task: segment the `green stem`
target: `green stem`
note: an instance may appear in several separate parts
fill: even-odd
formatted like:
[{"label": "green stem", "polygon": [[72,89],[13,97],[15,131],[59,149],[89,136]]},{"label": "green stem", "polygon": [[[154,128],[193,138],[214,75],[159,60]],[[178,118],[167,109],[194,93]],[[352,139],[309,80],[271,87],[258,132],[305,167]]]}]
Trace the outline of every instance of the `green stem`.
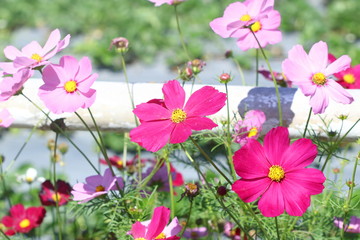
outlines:
[{"label": "green stem", "polygon": [[169,158],[167,154],[165,162],[166,160],[166,162],[168,174],[168,178],[170,190],[170,194],[171,212],[171,218],[174,218],[175,216],[175,205],[174,194],[173,181],[171,173],[171,168]]},{"label": "green stem", "polygon": [[148,176],[140,182],[139,183],[137,189],[139,189],[139,190],[145,187],[146,185],[152,178],[160,168],[164,162],[163,158],[162,160],[158,161],[157,162],[155,166]]},{"label": "green stem", "polygon": [[227,182],[231,185],[234,184],[230,180],[216,165],[206,153],[191,136],[189,137],[194,144],[198,149],[200,152],[211,165],[222,175]]},{"label": "green stem", "polygon": [[277,217],[273,218],[275,219],[276,230],[277,234],[277,239],[280,240],[280,236],[279,231],[278,221]]},{"label": "green stem", "polygon": [[58,191],[56,181],[57,181],[56,170],[56,153],[58,137],[58,133],[56,133],[54,145],[54,151],[52,165],[53,163],[53,184],[55,192],[55,196],[56,212],[56,217],[58,224],[59,232],[58,237],[59,235],[59,240],[62,240],[62,227],[61,216],[59,208],[58,195]]},{"label": "green stem", "polygon": [[305,128],[303,134],[303,138],[305,138],[309,122],[311,117],[312,111],[312,107],[310,107],[310,109],[306,123]]},{"label": "green stem", "polygon": [[180,39],[183,49],[189,60],[191,60],[191,58],[189,54],[188,50],[186,46],[182,32],[180,27],[180,23],[177,9],[177,5],[175,3],[174,8],[176,18],[177,28],[180,38]]},{"label": "green stem", "polygon": [[186,220],[185,225],[182,229],[179,236],[181,238],[183,235],[187,227],[190,220],[191,213],[192,211],[193,201],[190,201],[190,205],[188,215]]},{"label": "green stem", "polygon": [[0,164],[0,180],[1,180],[4,193],[4,196],[7,200],[10,208],[12,207],[12,205],[10,197],[7,193],[7,189],[4,176],[3,167],[2,168],[3,164],[3,158],[4,157],[0,156],[1,159]]},{"label": "green stem", "polygon": [[233,57],[231,57],[237,68],[239,72],[243,86],[246,86],[247,85],[246,82],[243,71],[238,61]]},{"label": "green stem", "polygon": [[258,87],[259,83],[259,71],[258,73],[259,69],[259,52],[257,48],[256,51],[256,67],[255,65],[256,69],[256,79],[255,86]]},{"label": "green stem", "polygon": [[249,28],[253,35],[256,41],[257,42],[261,52],[267,65],[273,80],[274,85],[277,99],[278,110],[279,118],[279,126],[283,126],[282,109],[281,104],[281,100],[279,91],[277,82],[275,78],[274,74],[269,61],[255,34],[251,29],[252,28]]},{"label": "green stem", "polygon": [[11,240],[2,230],[1,228],[0,231],[4,237],[8,240]]},{"label": "green stem", "polygon": [[227,98],[227,142],[228,158],[228,162],[230,167],[230,171],[234,181],[236,178],[236,173],[234,167],[234,165],[232,159],[233,154],[231,149],[231,145],[232,141],[230,128],[231,122],[230,116],[229,95],[227,83],[225,83],[226,94]]}]

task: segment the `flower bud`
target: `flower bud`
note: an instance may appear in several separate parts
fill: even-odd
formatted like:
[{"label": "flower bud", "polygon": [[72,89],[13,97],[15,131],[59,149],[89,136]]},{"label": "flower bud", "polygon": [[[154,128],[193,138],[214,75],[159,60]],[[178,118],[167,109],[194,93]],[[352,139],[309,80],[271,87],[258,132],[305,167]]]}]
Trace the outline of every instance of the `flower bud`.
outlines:
[{"label": "flower bud", "polygon": [[233,52],[231,50],[227,50],[225,53],[225,58],[232,58],[233,56]]},{"label": "flower bud", "polygon": [[187,183],[189,184],[185,184],[185,189],[184,193],[181,194],[181,197],[179,201],[183,199],[182,198],[186,196],[187,197],[188,197],[191,202],[193,199],[194,198],[198,195],[199,195],[200,191],[198,183],[195,184],[191,183]]},{"label": "flower bud", "polygon": [[340,169],[338,168],[333,168],[332,170],[334,174],[336,174],[340,173]]},{"label": "flower bud", "polygon": [[58,145],[58,148],[62,155],[63,153],[63,155],[66,154],[69,148],[68,144],[66,143],[62,143]]},{"label": "flower bud", "polygon": [[346,182],[346,184],[349,188],[354,187],[355,187],[355,183],[349,180],[349,181]]},{"label": "flower bud", "polygon": [[64,118],[60,118],[55,120],[50,124],[50,129],[56,133],[61,133],[66,130],[66,126],[64,120],[66,119]]},{"label": "flower bud", "polygon": [[220,196],[225,196],[227,194],[228,190],[225,186],[219,186],[217,189],[217,194]]},{"label": "flower bud", "polygon": [[180,69],[178,70],[179,76],[183,81],[188,81],[192,80],[194,76],[193,73],[192,68],[190,67],[186,67],[182,69]]},{"label": "flower bud", "polygon": [[207,64],[203,61],[199,59],[195,59],[193,60],[188,62],[188,67],[191,67],[192,70],[195,75],[196,75],[202,71],[204,66]]},{"label": "flower bud", "polygon": [[119,52],[123,53],[127,52],[128,48],[129,42],[126,38],[122,37],[117,37],[119,38],[114,38],[111,42],[109,49],[112,49],[112,47],[115,47],[115,50]]},{"label": "flower bud", "polygon": [[230,74],[226,73],[224,73],[220,75],[219,78],[220,83],[224,83],[225,84],[231,81],[232,80],[232,76],[231,78]]}]

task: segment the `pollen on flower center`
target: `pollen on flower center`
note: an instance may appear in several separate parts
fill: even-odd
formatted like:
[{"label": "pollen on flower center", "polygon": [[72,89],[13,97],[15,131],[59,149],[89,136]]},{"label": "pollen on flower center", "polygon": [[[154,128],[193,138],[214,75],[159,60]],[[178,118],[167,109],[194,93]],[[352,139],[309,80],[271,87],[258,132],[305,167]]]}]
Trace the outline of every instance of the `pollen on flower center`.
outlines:
[{"label": "pollen on flower center", "polygon": [[136,240],[147,240],[144,238],[135,238],[137,239],[133,239]]},{"label": "pollen on flower center", "polygon": [[154,239],[165,239],[166,237],[167,236],[163,233],[161,233]]},{"label": "pollen on flower center", "polygon": [[52,199],[52,200],[56,202],[60,201],[61,197],[62,196],[58,193],[54,193],[54,195],[53,193],[51,197]]},{"label": "pollen on flower center", "polygon": [[175,109],[172,113],[171,117],[171,121],[175,123],[179,123],[184,121],[185,120],[187,116],[186,112],[181,109]]},{"label": "pollen on flower center", "polygon": [[42,58],[39,54],[35,53],[33,55],[32,53],[31,59],[36,60],[34,61],[41,62],[42,60]]},{"label": "pollen on flower center", "polygon": [[324,85],[326,82],[326,76],[322,73],[318,72],[320,73],[317,73],[312,76],[312,80],[315,84],[320,85]]},{"label": "pollen on flower center", "polygon": [[283,168],[281,166],[277,165],[274,165],[270,167],[268,175],[269,178],[274,181],[279,182],[285,177],[285,172]]},{"label": "pollen on flower center", "polygon": [[75,92],[77,89],[77,85],[76,81],[72,80],[70,80],[66,82],[64,86],[64,89],[67,91],[65,92],[71,93]]},{"label": "pollen on flower center", "polygon": [[241,16],[240,20],[243,21],[250,21],[251,19],[250,15],[246,14],[242,16]]},{"label": "pollen on flower center", "polygon": [[355,78],[353,74],[345,74],[343,77],[343,78],[346,83],[353,84],[355,82]]},{"label": "pollen on flower center", "polygon": [[258,21],[257,21],[250,26],[250,27],[253,32],[257,32],[257,31],[261,30],[262,27],[260,22]]},{"label": "pollen on flower center", "polygon": [[119,160],[115,163],[119,166],[123,166],[123,164],[122,160]]},{"label": "pollen on flower center", "polygon": [[251,128],[248,134],[248,137],[252,137],[256,135],[257,135],[258,131],[259,130],[255,127]]},{"label": "pollen on flower center", "polygon": [[95,189],[96,192],[100,192],[105,190],[104,186],[100,185],[98,185]]},{"label": "pollen on flower center", "polygon": [[23,219],[19,224],[20,228],[26,228],[30,226],[30,221],[27,219]]}]

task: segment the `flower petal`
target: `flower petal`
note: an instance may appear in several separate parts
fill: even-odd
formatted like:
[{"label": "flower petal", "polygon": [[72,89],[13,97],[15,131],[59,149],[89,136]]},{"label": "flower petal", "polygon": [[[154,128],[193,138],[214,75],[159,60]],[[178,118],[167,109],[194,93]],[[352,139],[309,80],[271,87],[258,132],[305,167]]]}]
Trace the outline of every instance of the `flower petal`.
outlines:
[{"label": "flower petal", "polygon": [[291,172],[286,172],[286,174],[285,178],[287,179],[288,183],[295,187],[302,188],[306,190],[308,195],[314,195],[319,194],[323,191],[324,187],[323,183],[325,182],[326,178],[323,173],[320,170],[312,168],[302,168],[300,169],[296,169],[289,171]]},{"label": "flower petal", "polygon": [[311,164],[314,160],[317,155],[317,147],[310,139],[302,138],[301,138],[292,143],[285,151],[280,162],[280,165],[284,168],[285,172],[294,168],[300,168],[305,167]]},{"label": "flower petal", "polygon": [[329,98],[326,93],[325,87],[323,86],[318,86],[316,89],[315,93],[310,98],[310,104],[313,110],[314,114],[323,113],[327,107],[329,102]]},{"label": "flower petal", "polygon": [[260,210],[262,214],[266,217],[275,217],[281,215],[284,211],[285,207],[283,191],[283,187],[282,183],[274,182],[272,182],[269,187],[266,191],[261,197],[258,203],[259,210]]},{"label": "flower petal", "polygon": [[285,205],[285,209],[288,214],[292,216],[302,216],[310,205],[310,196],[306,191],[304,188],[299,188],[298,185],[292,184],[295,181],[288,181],[286,177],[281,183],[282,185],[282,189],[284,197]]},{"label": "flower petal", "polygon": [[354,100],[354,98],[350,95],[346,89],[345,89],[339,84],[333,80],[328,80],[327,83],[326,90],[329,95],[334,101],[344,104],[349,104],[353,102]]},{"label": "flower petal", "polygon": [[60,33],[59,29],[54,29],[50,34],[48,39],[43,48],[43,53],[44,55],[50,51],[50,50],[54,49],[57,44],[60,40]]},{"label": "flower petal", "polygon": [[210,119],[206,117],[192,117],[187,119],[186,119],[184,123],[188,125],[189,125],[192,130],[198,131],[206,129],[214,129],[212,128],[219,126]]},{"label": "flower petal", "polygon": [[327,67],[324,72],[325,76],[329,76],[335,73],[341,72],[341,71],[345,70],[350,67],[351,62],[351,58],[349,56],[345,55],[342,56],[334,61],[334,62],[327,66]]},{"label": "flower petal", "polygon": [[317,72],[323,72],[325,69],[328,63],[328,47],[326,43],[322,41],[319,41],[313,45],[309,52],[309,56],[310,60]]},{"label": "flower petal", "polygon": [[133,239],[141,238],[145,237],[146,228],[145,226],[140,223],[142,222],[135,222],[132,226],[131,231],[131,235],[135,238]]},{"label": "flower petal", "polygon": [[154,212],[151,221],[148,227],[148,230],[146,234],[146,239],[153,239],[157,237],[163,231],[167,224],[170,218],[170,211],[168,208],[161,206],[156,208],[155,207]]},{"label": "flower petal", "polygon": [[4,53],[5,57],[11,60],[13,60],[17,57],[23,56],[23,53],[15,47],[13,46],[7,46],[6,48],[5,46]]},{"label": "flower petal", "polygon": [[232,186],[232,190],[237,193],[237,194],[240,198],[242,200],[245,202],[250,202],[254,201],[262,195],[266,190],[271,183],[272,181],[267,177],[263,178],[261,178],[253,180],[240,179],[240,180],[235,181],[233,185]]},{"label": "flower petal", "polygon": [[69,56],[63,56],[60,60],[60,66],[62,66],[66,73],[67,79],[64,80],[66,81],[73,80],[77,79],[75,77],[79,69],[79,64],[75,57]]},{"label": "flower petal", "polygon": [[305,51],[302,45],[296,45],[288,51],[288,60],[289,58],[292,62],[296,62],[303,68],[301,69],[307,70],[306,72],[311,71],[309,72],[314,73],[315,71],[309,57]]},{"label": "flower petal", "polygon": [[166,225],[164,231],[163,229],[163,233],[167,236],[166,237],[174,236],[178,234],[182,229],[182,227],[179,222],[179,221],[176,216],[167,227]]},{"label": "flower petal", "polygon": [[177,123],[179,124],[174,124],[175,126],[170,136],[170,143],[173,144],[185,142],[192,133],[190,126],[184,123]]},{"label": "flower petal", "polygon": [[162,89],[164,96],[164,102],[166,106],[169,110],[182,109],[185,101],[185,92],[178,81],[177,80],[173,80],[166,83],[165,83]]},{"label": "flower petal", "polygon": [[163,120],[167,120],[171,118],[171,112],[167,109],[158,104],[152,103],[144,103],[137,105],[133,112],[141,121],[152,121]]},{"label": "flower petal", "polygon": [[289,133],[287,128],[283,127],[278,127],[271,129],[266,135],[264,139],[264,148],[265,154],[267,158],[271,165],[280,165],[282,157],[285,151],[286,151],[290,144]]}]

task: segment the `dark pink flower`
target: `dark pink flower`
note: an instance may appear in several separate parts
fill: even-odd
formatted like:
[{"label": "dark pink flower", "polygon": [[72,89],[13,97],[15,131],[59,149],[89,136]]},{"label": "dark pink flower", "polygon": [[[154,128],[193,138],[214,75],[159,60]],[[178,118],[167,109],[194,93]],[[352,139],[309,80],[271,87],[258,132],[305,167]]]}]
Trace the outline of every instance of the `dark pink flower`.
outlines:
[{"label": "dark pink flower", "polygon": [[92,74],[92,66],[89,58],[84,57],[78,62],[73,56],[65,56],[60,59],[59,65],[51,64],[44,68],[43,75],[44,84],[40,88],[38,94],[40,98],[48,109],[55,114],[60,114],[65,112],[69,112],[71,113],[76,111],[80,108],[89,108],[94,103],[96,96],[96,90],[92,89],[91,86],[98,76],[96,73]]},{"label": "dark pink flower", "polygon": [[338,73],[335,73],[334,75],[337,79],[337,83],[338,83],[345,88],[350,89],[360,89],[360,64],[353,67],[350,67],[347,69]]},{"label": "dark pink flower", "polygon": [[214,122],[205,116],[213,114],[219,111],[225,104],[226,98],[226,94],[220,92],[214,88],[209,86],[205,86],[193,93],[185,105],[185,92],[177,80],[172,80],[163,85],[164,101],[165,107],[155,103],[144,103],[136,106],[133,112],[141,120],[141,125],[130,132],[130,137],[131,141],[136,142],[147,150],[153,152],[157,151],[163,147],[168,143],[172,144],[185,142],[192,133],[192,129],[197,131],[207,129],[211,129],[217,126]]},{"label": "dark pink flower", "polygon": [[298,85],[305,96],[310,96],[310,104],[313,110],[314,114],[323,113],[329,104],[329,98],[330,98],[337,102],[344,104],[349,104],[354,101],[353,97],[339,84],[335,80],[331,79],[331,76],[336,73],[343,71],[350,67],[351,60],[349,56],[345,55],[329,64],[328,47],[325,42],[320,41],[313,45],[308,54],[305,51],[301,45],[296,45],[289,51],[287,59],[283,61],[282,66],[284,74],[295,84]]},{"label": "dark pink flower", "polygon": [[41,190],[39,194],[40,202],[41,200],[42,205],[47,206],[56,206],[57,201],[59,206],[67,204],[71,195],[70,193],[72,188],[71,187],[67,182],[60,180],[56,180],[56,185],[57,191],[55,191],[55,187],[54,186],[51,182],[50,180],[47,180],[41,184]]},{"label": "dark pink flower", "polygon": [[133,224],[130,233],[134,238],[134,239],[145,240],[161,239],[168,240],[175,240],[180,238],[176,236],[181,230],[182,228],[177,218],[174,218],[169,225],[167,225],[170,219],[170,210],[163,206],[155,208],[151,220],[143,222],[137,222]]},{"label": "dark pink flower", "polygon": [[310,205],[310,196],[320,194],[324,188],[323,184],[326,179],[324,175],[320,170],[311,168],[304,168],[313,162],[317,154],[317,149],[316,145],[312,143],[310,139],[302,138],[290,144],[289,133],[287,128],[283,127],[277,127],[269,131],[265,136],[263,145],[253,139],[249,139],[247,144],[235,152],[233,159],[236,172],[241,178],[232,185],[232,188],[244,202],[252,202],[259,198],[258,206],[262,214],[267,217],[272,217],[279,216],[285,211],[292,216],[302,216]]}]

